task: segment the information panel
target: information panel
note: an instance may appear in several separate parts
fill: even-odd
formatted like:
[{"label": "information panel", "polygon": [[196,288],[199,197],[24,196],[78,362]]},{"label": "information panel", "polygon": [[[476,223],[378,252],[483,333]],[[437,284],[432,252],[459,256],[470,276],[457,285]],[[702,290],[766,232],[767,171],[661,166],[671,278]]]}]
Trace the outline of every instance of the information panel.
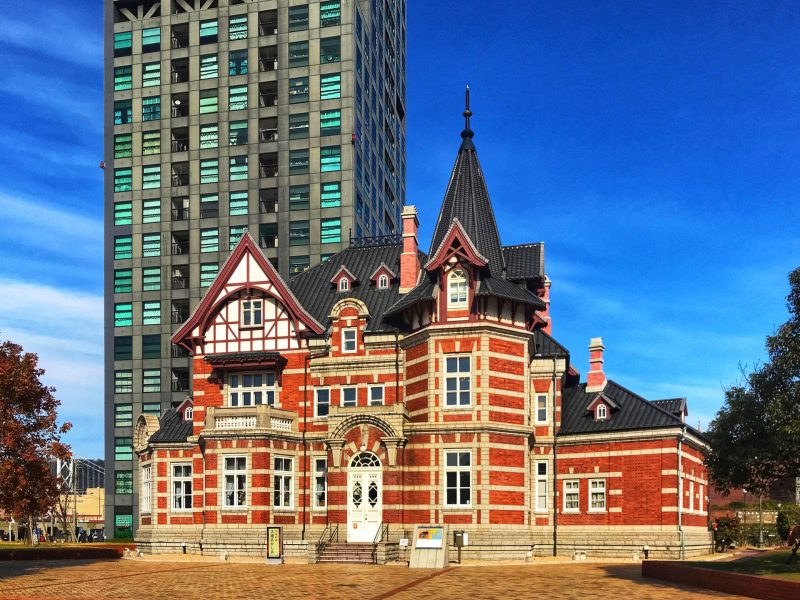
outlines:
[{"label": "information panel", "polygon": [[435,549],[442,548],[444,537],[444,527],[428,526],[426,527],[418,527],[416,531],[417,536],[416,543],[416,548],[426,548]]}]

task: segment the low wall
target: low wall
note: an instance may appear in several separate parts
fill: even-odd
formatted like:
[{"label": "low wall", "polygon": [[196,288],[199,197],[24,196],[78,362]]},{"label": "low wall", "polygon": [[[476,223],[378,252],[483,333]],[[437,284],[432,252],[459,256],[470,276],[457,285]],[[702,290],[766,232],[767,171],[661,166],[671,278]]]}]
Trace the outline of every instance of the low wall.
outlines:
[{"label": "low wall", "polygon": [[668,561],[643,561],[642,566],[642,576],[726,593],[752,597],[764,600],[783,600],[800,597],[800,582],[791,581],[750,575],[712,569],[705,569]]},{"label": "low wall", "polygon": [[125,549],[131,550],[137,548],[133,542],[129,544],[113,544],[78,546],[50,547],[28,547],[6,548],[0,549],[0,561],[11,560],[61,560],[84,559],[117,559],[123,556]]}]

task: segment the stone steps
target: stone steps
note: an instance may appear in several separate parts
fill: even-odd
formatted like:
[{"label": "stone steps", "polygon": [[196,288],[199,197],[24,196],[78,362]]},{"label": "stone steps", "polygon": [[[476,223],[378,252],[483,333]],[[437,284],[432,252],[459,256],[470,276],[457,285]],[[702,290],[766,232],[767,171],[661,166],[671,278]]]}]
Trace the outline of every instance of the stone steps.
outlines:
[{"label": "stone steps", "polygon": [[374,564],[374,549],[372,544],[366,543],[332,543],[325,546],[325,547],[316,561],[320,563],[349,563],[370,564]]}]

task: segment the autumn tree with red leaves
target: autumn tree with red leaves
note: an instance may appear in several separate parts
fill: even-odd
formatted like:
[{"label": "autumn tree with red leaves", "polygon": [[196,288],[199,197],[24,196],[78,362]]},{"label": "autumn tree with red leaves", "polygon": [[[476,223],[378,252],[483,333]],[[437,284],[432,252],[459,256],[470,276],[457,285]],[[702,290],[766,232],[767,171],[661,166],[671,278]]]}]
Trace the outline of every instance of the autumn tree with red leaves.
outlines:
[{"label": "autumn tree with red leaves", "polygon": [[28,533],[32,533],[34,520],[50,511],[57,502],[59,494],[59,478],[50,471],[47,458],[68,458],[71,450],[60,439],[71,427],[70,423],[57,424],[57,409],[61,403],[53,395],[56,389],[44,385],[40,379],[45,371],[38,366],[38,355],[24,352],[22,347],[9,341],[0,343],[0,512],[13,516],[19,521],[28,523]]}]

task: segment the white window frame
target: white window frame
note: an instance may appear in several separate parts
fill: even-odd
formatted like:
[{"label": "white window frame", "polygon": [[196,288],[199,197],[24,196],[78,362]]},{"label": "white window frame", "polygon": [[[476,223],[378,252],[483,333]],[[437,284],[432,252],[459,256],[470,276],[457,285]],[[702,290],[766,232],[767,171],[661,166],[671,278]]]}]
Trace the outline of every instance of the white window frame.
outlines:
[{"label": "white window frame", "polygon": [[[221,505],[223,510],[233,510],[246,509],[248,506],[247,497],[248,493],[247,472],[247,465],[248,459],[246,455],[221,455],[223,476],[222,480],[223,484],[221,491],[222,497]],[[228,478],[231,478],[232,484],[232,492],[231,501],[229,504],[227,491],[228,487]],[[241,458],[244,462],[244,468],[237,468],[236,461]],[[229,461],[233,461],[233,467],[229,467]],[[240,488],[239,483],[244,483]]]},{"label": "white window frame", "polygon": [[193,407],[187,407],[184,412],[184,420],[187,421],[192,421],[193,419]]},{"label": "white window frame", "polygon": [[[444,475],[442,478],[443,492],[443,506],[450,508],[472,508],[473,485],[472,470],[472,454],[471,450],[458,449],[444,450],[444,459],[443,463]],[[456,503],[448,503],[448,489],[452,489],[448,485],[448,474],[452,472],[456,473],[456,484],[453,488],[456,492]],[[469,473],[469,503],[461,503],[461,492],[465,489],[462,485],[461,476],[464,472]],[[462,455],[467,455],[469,459],[469,465],[464,466],[460,464]],[[448,457],[451,455],[456,455],[456,465],[448,465]]]},{"label": "white window frame", "polygon": [[[340,406],[345,407],[352,407],[357,406],[358,398],[358,388],[355,386],[346,386],[341,388]],[[352,391],[354,396],[352,403],[345,403],[345,395],[346,391]]]},{"label": "white window frame", "polygon": [[[328,468],[328,464],[327,457],[314,457],[314,493],[313,508],[319,510],[327,509],[327,500],[328,486],[327,482]],[[323,500],[320,503],[320,494]]]},{"label": "white window frame", "polygon": [[[562,509],[564,513],[576,513],[580,512],[580,479],[571,479],[567,480],[564,480],[564,487],[563,492],[564,496]],[[572,501],[574,501],[575,506],[568,506]]]},{"label": "white window frame", "polygon": [[258,328],[263,327],[264,321],[264,302],[262,298],[242,298],[240,302],[240,328]]},{"label": "white window frame", "polygon": [[152,463],[142,466],[140,484],[140,514],[152,514]]},{"label": "white window frame", "polygon": [[448,292],[448,308],[466,308],[468,303],[468,283],[469,279],[465,270],[461,268],[457,268],[448,273],[448,283],[447,288]]},{"label": "white window frame", "polygon": [[[330,393],[330,388],[315,388],[314,393],[314,417],[316,418],[327,419],[330,409],[330,402],[331,398]],[[325,414],[321,415],[319,412],[319,394],[324,391],[327,395],[327,401],[324,403],[327,407]]]},{"label": "white window frame", "polygon": [[349,279],[346,277],[341,277],[339,280],[338,287],[338,291],[341,292],[346,292],[350,290]]},{"label": "white window frame", "polygon": [[[170,488],[170,510],[173,512],[188,512],[192,510],[193,504],[193,492],[192,488],[193,474],[192,462],[174,462],[170,464],[171,487]],[[182,472],[176,475],[176,469],[183,471],[187,466],[189,470],[188,476]],[[189,506],[186,506],[187,498]]]},{"label": "white window frame", "polygon": [[[543,424],[547,423],[548,419],[548,394],[536,394],[535,419],[535,424]],[[543,405],[544,415],[544,419],[540,418],[540,412],[542,409],[542,403]]]},{"label": "white window frame", "polygon": [[377,288],[380,289],[388,289],[389,287],[389,280],[388,275],[384,274],[381,274],[378,279],[378,283]]},{"label": "white window frame", "polygon": [[[274,407],[278,407],[278,392],[277,375],[272,371],[239,371],[226,374],[226,401],[228,407],[256,406],[262,404],[270,405]],[[260,376],[262,381],[261,385],[245,385],[245,380],[247,376],[251,377]],[[248,396],[250,401],[244,401]],[[260,393],[260,400],[256,397]]]},{"label": "white window frame", "polygon": [[[589,479],[589,501],[588,512],[603,513],[607,511],[607,490],[606,488],[607,484],[606,479]],[[598,506],[594,506],[595,502],[595,496],[598,496],[602,494],[602,507]]]},{"label": "white window frame", "polygon": [[[444,356],[444,376],[442,400],[444,409],[462,409],[472,407],[472,379],[471,375],[472,365],[472,356],[469,354],[452,354]],[[468,359],[468,365],[467,376],[463,375],[464,371],[461,371],[461,359]],[[458,371],[448,372],[449,360],[455,359]],[[465,390],[469,395],[469,402],[465,404],[460,403],[461,395]],[[448,399],[449,393],[455,393],[455,398],[456,402],[453,404],[449,403]],[[448,383],[451,379],[455,381],[455,390],[451,391],[448,388]],[[462,389],[464,378],[468,379],[466,389]]]},{"label": "white window frame", "polygon": [[[382,385],[370,385],[368,393],[368,406],[381,406],[385,405],[385,387]],[[379,390],[380,402],[376,402],[374,396]]]},{"label": "white window frame", "polygon": [[[356,353],[358,349],[358,339],[357,328],[347,327],[349,328],[343,328],[341,332],[341,339],[342,353]],[[347,339],[351,336],[352,334],[352,339]]]},{"label": "white window frame", "polygon": [[608,418],[607,413],[607,406],[603,403],[599,403],[595,410],[595,416],[596,420],[605,420]]},{"label": "white window frame", "polygon": [[548,461],[535,461],[534,467],[535,485],[534,489],[535,509],[536,512],[544,512],[548,510],[549,504],[548,496],[549,492],[549,466]]},{"label": "white window frame", "polygon": [[280,455],[273,458],[273,507],[277,510],[294,510],[294,458]]}]

